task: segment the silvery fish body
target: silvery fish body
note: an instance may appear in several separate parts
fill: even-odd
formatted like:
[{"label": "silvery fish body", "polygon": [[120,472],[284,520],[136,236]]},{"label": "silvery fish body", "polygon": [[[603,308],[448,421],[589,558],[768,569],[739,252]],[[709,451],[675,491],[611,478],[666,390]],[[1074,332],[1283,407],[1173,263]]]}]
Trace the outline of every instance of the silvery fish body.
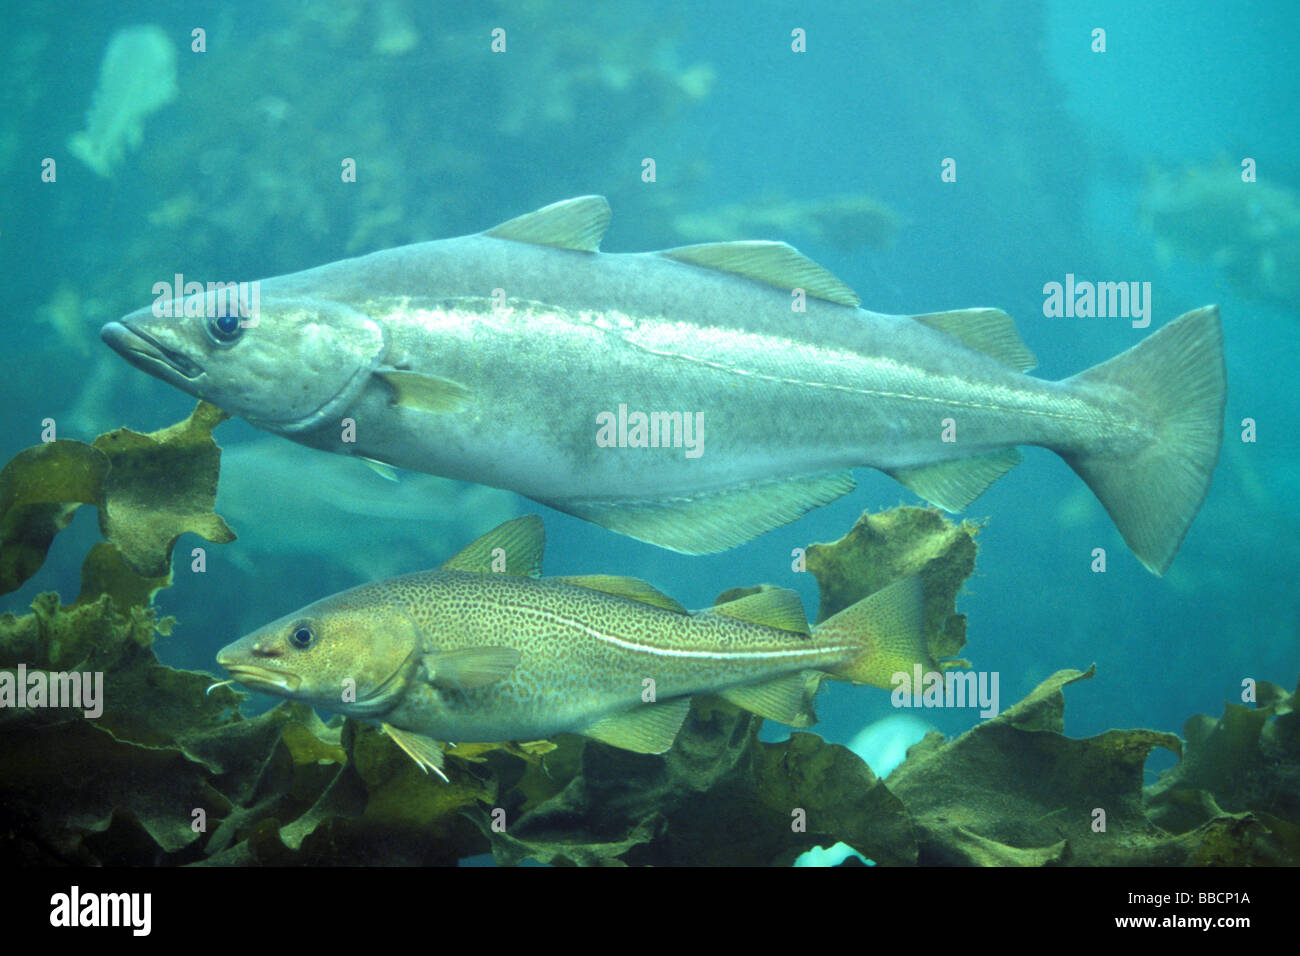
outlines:
[{"label": "silvery fish body", "polygon": [[[908,317],[861,310],[853,290],[782,242],[717,243],[649,253],[607,254],[596,251],[610,214],[602,197],[581,197],[538,210],[481,234],[405,246],[259,282],[256,313],[239,322],[213,313],[161,318],[148,307],[104,327],[103,339],[142,369],[269,430],[312,447],[511,490],[625,534],[689,554],[732,547],[852,490],[854,466],[881,468],[933,504],[959,511],[1019,460],[1016,445],[1042,445],[1060,453],[1096,492],[1137,556],[1156,574],[1166,570],[1203,500],[1219,450],[1225,389],[1220,325],[1214,306],[1188,313],[1120,356],[1067,380],[1052,383],[1023,374],[1034,362],[1005,313],[988,308]],[[212,313],[212,297],[190,296],[177,310]]]}]

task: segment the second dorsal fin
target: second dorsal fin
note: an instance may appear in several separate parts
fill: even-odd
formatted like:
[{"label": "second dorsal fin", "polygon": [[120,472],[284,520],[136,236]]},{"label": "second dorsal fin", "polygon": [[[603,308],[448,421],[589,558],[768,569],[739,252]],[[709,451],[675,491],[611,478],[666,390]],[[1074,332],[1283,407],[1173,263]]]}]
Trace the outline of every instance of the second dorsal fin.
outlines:
[{"label": "second dorsal fin", "polygon": [[611,219],[611,209],[603,196],[589,195],[560,201],[507,221],[488,230],[483,234],[497,238],[581,251],[596,252]]},{"label": "second dorsal fin", "polygon": [[802,288],[808,295],[841,305],[856,307],[860,299],[849,286],[826,269],[785,243],[768,241],[734,241],[684,246],[661,251],[660,255],[706,268],[727,272],[789,291],[796,288]]},{"label": "second dorsal fin", "polygon": [[611,575],[580,575],[549,578],[550,581],[556,581],[617,596],[682,614],[689,613],[681,604],[648,583],[637,578]]}]

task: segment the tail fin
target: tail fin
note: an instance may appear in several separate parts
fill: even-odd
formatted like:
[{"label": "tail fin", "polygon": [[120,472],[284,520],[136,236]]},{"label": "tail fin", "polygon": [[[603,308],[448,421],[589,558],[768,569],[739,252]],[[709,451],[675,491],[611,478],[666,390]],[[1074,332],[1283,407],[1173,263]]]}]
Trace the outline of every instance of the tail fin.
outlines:
[{"label": "tail fin", "polygon": [[890,689],[895,686],[891,676],[901,671],[911,676],[914,664],[921,663],[926,671],[939,670],[930,655],[923,626],[923,591],[919,575],[913,575],[894,582],[857,602],[813,628],[814,640],[850,643],[859,647],[858,652],[827,673],[834,678]]},{"label": "tail fin", "polygon": [[1077,453],[1062,456],[1098,497],[1134,554],[1156,575],[1164,575],[1204,500],[1221,446],[1226,388],[1222,333],[1217,305],[1185,313],[1131,349],[1068,380],[1077,385],[1119,386],[1143,406],[1144,414],[1156,422],[1156,440],[1129,456]]}]

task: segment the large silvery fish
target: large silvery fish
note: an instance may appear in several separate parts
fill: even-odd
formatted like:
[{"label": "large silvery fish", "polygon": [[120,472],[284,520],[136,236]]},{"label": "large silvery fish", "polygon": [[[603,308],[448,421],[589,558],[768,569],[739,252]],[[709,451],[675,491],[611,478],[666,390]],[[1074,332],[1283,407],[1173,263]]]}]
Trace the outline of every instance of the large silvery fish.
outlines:
[{"label": "large silvery fish", "polygon": [[671,747],[695,693],[715,693],[762,716],[800,727],[813,723],[812,699],[823,676],[891,688],[894,674],[939,669],[928,653],[922,627],[922,589],[916,576],[897,581],[809,629],[798,595],[786,589],[772,588],[692,614],[642,580],[604,575],[539,578],[544,529],[538,516],[510,520],[461,551],[438,569],[375,582],[325,598],[259,629],[221,650],[216,660],[237,681],[253,689],[296,699],[381,726],[423,769],[442,771],[441,741],[526,741],[573,731],[635,752],[660,753]]},{"label": "large silvery fish", "polygon": [[1203,501],[1220,448],[1225,390],[1222,339],[1217,307],[1188,312],[1118,357],[1058,383],[1025,376],[1034,361],[1007,315],[991,308],[905,317],[868,312],[844,283],[782,242],[726,242],[633,255],[597,252],[611,212],[602,197],[561,201],[477,235],[405,246],[260,281],[260,313],[245,323],[190,296],[177,320],[144,308],[104,327],[101,337],[135,365],[264,429],[317,448],[511,490],[632,537],[686,553],[709,553],[735,546],[852,490],[854,466],[877,467],[946,511],[960,511],[1019,460],[1019,444],[1056,450],[1092,488],[1139,559],[1156,574],[1165,572]]}]

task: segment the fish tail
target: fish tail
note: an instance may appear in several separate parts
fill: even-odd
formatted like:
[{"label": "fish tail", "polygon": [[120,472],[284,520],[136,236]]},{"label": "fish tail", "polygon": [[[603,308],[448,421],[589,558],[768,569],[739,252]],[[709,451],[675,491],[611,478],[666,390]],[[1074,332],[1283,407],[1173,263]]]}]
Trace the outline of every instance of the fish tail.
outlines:
[{"label": "fish tail", "polygon": [[1152,573],[1164,575],[1205,498],[1221,446],[1226,387],[1222,334],[1218,306],[1207,306],[1183,314],[1129,350],[1068,380],[1072,385],[1120,387],[1140,406],[1143,417],[1156,423],[1156,440],[1123,457],[1101,452],[1063,453],[1063,457],[1098,497],[1132,551]]},{"label": "fish tail", "polygon": [[930,655],[923,625],[923,590],[919,576],[913,575],[894,582],[860,600],[827,619],[813,629],[813,636],[819,642],[847,643],[856,648],[841,663],[825,671],[833,678],[885,688],[895,687],[893,676],[900,672],[911,674],[915,664],[921,663],[926,671],[939,669]]}]

